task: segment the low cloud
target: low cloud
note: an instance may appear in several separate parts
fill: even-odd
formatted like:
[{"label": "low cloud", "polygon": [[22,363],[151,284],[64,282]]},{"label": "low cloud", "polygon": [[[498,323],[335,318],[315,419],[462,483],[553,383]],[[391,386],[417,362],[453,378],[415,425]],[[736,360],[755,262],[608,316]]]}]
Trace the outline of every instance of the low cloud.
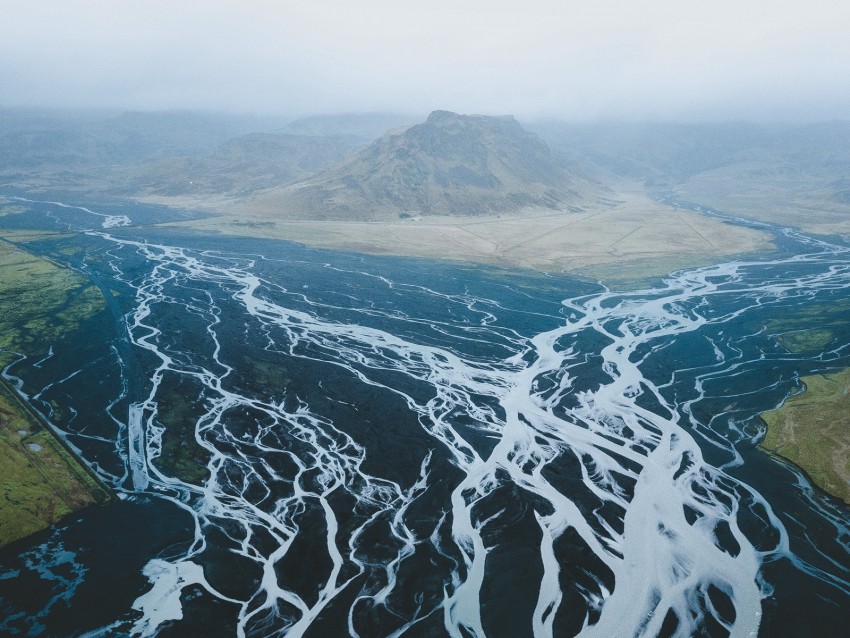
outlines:
[{"label": "low cloud", "polygon": [[849,5],[823,0],[808,3],[756,2],[687,3],[658,0],[643,2],[456,2],[405,3],[371,0],[356,2],[214,2],[78,0],[0,1],[0,106],[63,106],[153,109],[190,108],[290,114],[317,112],[387,110],[424,112],[433,108],[576,119],[827,119],[843,117],[850,93],[843,62],[850,58]]}]

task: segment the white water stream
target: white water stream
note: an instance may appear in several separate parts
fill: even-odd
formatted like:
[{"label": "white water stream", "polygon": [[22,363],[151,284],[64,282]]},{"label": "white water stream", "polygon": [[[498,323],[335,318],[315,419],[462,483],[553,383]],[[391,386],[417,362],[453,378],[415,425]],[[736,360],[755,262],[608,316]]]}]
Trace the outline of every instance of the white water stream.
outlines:
[{"label": "white water stream", "polygon": [[[810,290],[850,286],[850,267],[814,254],[791,259],[824,265],[801,277],[749,283],[742,273],[757,264],[732,263],[680,274],[658,289],[625,294],[608,292],[563,302],[572,315],[562,326],[529,339],[515,338],[516,354],[502,361],[467,361],[451,350],[422,345],[367,326],[324,320],[318,315],[281,306],[269,299],[251,261],[234,259],[230,266],[184,249],[106,237],[120,246],[140,251],[153,267],[145,280],[135,283],[138,305],[129,322],[133,343],[155,354],[161,364],[151,377],[152,391],[144,404],[147,472],[136,466],[140,457],[132,455],[133,485],[142,490],[148,481],[184,505],[189,501],[199,524],[194,551],[170,568],[160,562],[146,572],[155,591],[171,593],[167,596],[146,594],[135,605],[144,615],[135,626],[141,635],[153,635],[160,622],[175,617],[176,592],[190,582],[215,590],[190,562],[204,545],[203,530],[220,517],[242,526],[240,553],[261,565],[263,577],[251,599],[240,603],[239,635],[251,633],[256,620],[285,636],[300,636],[368,569],[368,548],[358,545],[367,523],[338,538],[343,522],[329,499],[336,490],[345,490],[375,518],[389,514],[396,548],[380,588],[362,588],[349,617],[349,632],[355,636],[358,603],[382,604],[397,585],[397,568],[424,542],[450,560],[459,553],[463,561],[447,575],[442,604],[406,620],[392,635],[400,635],[435,612],[442,614],[446,633],[455,637],[487,635],[481,620],[481,594],[489,551],[482,531],[494,517],[482,520],[475,507],[507,481],[549,505],[536,513],[543,573],[532,623],[535,636],[551,636],[562,597],[555,543],[570,528],[615,577],[613,591],[599,574],[595,591],[587,591],[588,616],[581,637],[656,636],[670,613],[678,620],[677,636],[693,636],[709,614],[734,637],[757,635],[766,588],[758,576],[765,556],[789,552],[785,530],[761,496],[704,461],[692,426],[639,369],[643,358],[670,338],[698,329],[707,322],[725,323],[753,307]],[[208,321],[207,334],[215,342],[214,369],[199,368],[186,353],[174,353],[159,345],[160,329],[151,321],[159,304],[185,302],[165,291],[216,284],[267,330],[271,348],[302,357],[326,357],[365,384],[383,385],[372,372],[393,370],[432,387],[434,397],[423,403],[394,386],[385,389],[403,398],[426,432],[466,477],[452,489],[447,511],[454,551],[446,551],[435,532],[426,537],[406,527],[405,512],[430,485],[429,460],[423,462],[418,483],[405,486],[366,473],[360,468],[369,450],[303,403],[294,411],[224,389],[231,367],[219,358],[218,323],[226,321],[210,297],[210,307],[198,310]],[[197,443],[209,449],[211,478],[204,485],[188,485],[160,474],[150,462],[158,455],[156,391],[165,372],[194,376],[209,389],[207,412],[196,423]],[[317,503],[324,515],[327,554],[332,565],[313,602],[282,586],[274,570],[301,531],[296,521],[306,501]],[[616,526],[596,511],[589,513],[547,480],[544,472],[567,449],[580,459],[584,488],[621,515]],[[275,470],[257,467],[267,453],[286,453],[298,467],[289,492],[269,511],[247,496],[249,485]],[[574,392],[572,370],[588,363],[587,355],[566,344],[588,330],[605,337],[606,345],[595,355],[607,381],[591,391]],[[780,537],[775,547],[757,550],[739,527],[738,510],[742,493],[763,506]],[[250,441],[229,433],[225,413],[236,406],[250,407],[270,419]],[[459,412],[474,418],[476,429],[497,441],[484,455],[452,422]],[[698,310],[720,296],[740,300],[726,315],[701,316]],[[201,434],[214,428],[240,450],[228,457]],[[270,433],[283,427],[305,445],[299,452],[275,447],[280,440]],[[273,535],[277,547],[269,553],[251,542],[258,525]],[[716,608],[718,591],[735,609],[731,616]],[[242,488],[230,479],[234,464],[240,468]],[[649,395],[660,410],[643,408]],[[281,603],[295,612],[277,616]],[[138,420],[132,417],[131,437],[136,437]]]},{"label": "white water stream", "polygon": [[[514,503],[501,499],[507,485],[532,514],[539,578],[528,628],[541,638],[556,635],[556,618],[568,612],[566,586],[583,600],[581,637],[658,636],[664,624],[674,637],[696,636],[709,619],[732,637],[756,636],[770,585],[763,578],[764,563],[781,558],[843,592],[850,592],[848,565],[833,561],[832,571],[818,569],[794,554],[784,524],[763,497],[729,473],[742,460],[735,443],[693,415],[710,378],[736,374],[744,363],[734,342],[712,341],[715,363],[701,363],[690,398],[677,401],[674,382],[693,362],[679,361],[662,385],[642,368],[673,341],[710,326],[728,326],[753,309],[850,286],[848,249],[801,237],[809,253],[770,261],[729,263],[676,274],[657,288],[626,293],[606,291],[563,301],[563,320],[554,328],[529,337],[498,325],[499,301],[393,282],[390,275],[357,274],[383,290],[405,287],[428,303],[475,312],[479,324],[439,324],[375,305],[365,288],[353,295],[341,321],[342,308],[311,300],[309,291],[289,292],[286,281],[270,280],[255,257],[198,251],[91,232],[108,243],[112,271],[136,293],[126,326],[132,346],[156,363],[145,368],[145,397],[133,397],[120,431],[126,456],[124,476],[109,476],[124,495],[153,494],[192,514],[195,540],[179,558],[154,558],[143,571],[151,586],[135,601],[132,621],[123,627],[133,635],[153,636],[168,622],[183,618],[181,596],[189,586],[238,608],[237,635],[303,637],[332,609],[347,608],[347,633],[365,638],[377,634],[365,618],[383,618],[380,635],[403,636],[437,624],[452,638],[485,637],[487,581],[495,577],[488,561],[501,547]],[[370,388],[405,405],[419,427],[409,435],[427,441],[407,482],[366,471],[373,443],[299,396],[271,399],[240,388],[234,361],[227,359],[234,325],[263,336],[266,351],[283,359],[333,366],[353,387]],[[208,455],[207,479],[193,484],[159,470],[165,432],[160,413],[162,384],[178,376],[203,389],[199,414],[191,425],[196,445]],[[213,534],[227,539],[228,551],[257,570],[251,591],[238,596],[223,592],[204,565]],[[309,585],[293,581],[280,566],[314,561],[302,553],[306,536],[321,559]],[[774,533],[770,544],[754,538],[740,525],[744,508],[758,510]],[[510,355],[502,357],[470,356],[451,346],[452,339],[496,343]],[[582,582],[565,583],[564,539],[579,547]],[[440,585],[436,596],[417,591],[410,579],[411,566]],[[445,347],[415,337],[419,325],[447,335]],[[406,333],[372,327],[376,316],[408,326]],[[850,540],[844,522],[823,508],[823,519]],[[727,461],[718,468],[704,458],[705,449],[717,449]],[[103,217],[102,228],[124,225],[130,220],[79,209]],[[570,490],[554,477],[574,467]],[[425,518],[418,508],[436,497],[440,504]],[[440,473],[440,460],[456,469],[459,480]],[[194,332],[187,336],[174,316],[184,316]],[[146,267],[140,271],[124,267],[141,256]],[[185,346],[189,335],[204,353]],[[519,575],[495,574],[506,583]],[[120,622],[99,631],[109,635]]]}]

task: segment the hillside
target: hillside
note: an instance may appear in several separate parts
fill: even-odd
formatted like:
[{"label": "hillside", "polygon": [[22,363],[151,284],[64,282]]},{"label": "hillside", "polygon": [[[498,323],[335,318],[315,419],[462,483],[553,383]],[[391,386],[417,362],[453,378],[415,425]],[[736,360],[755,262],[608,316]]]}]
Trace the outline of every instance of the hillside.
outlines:
[{"label": "hillside", "polygon": [[536,211],[589,210],[625,200],[614,192],[642,189],[655,198],[697,203],[740,216],[795,226],[819,233],[850,233],[850,122],[829,122],[805,124],[705,123],[603,123],[529,122],[522,126],[510,117],[468,116],[438,110],[419,125],[398,127],[410,117],[391,113],[317,115],[290,121],[278,118],[177,111],[161,112],[59,111],[0,108],[0,185],[26,190],[94,192],[222,213],[286,219],[385,220],[434,215],[481,215]]},{"label": "hillside", "polygon": [[170,180],[176,179],[172,169],[188,158],[204,158],[230,140],[254,131],[283,124],[277,119],[178,111],[156,112],[61,111],[13,109],[0,109],[0,184],[26,189],[60,189],[87,191],[105,191],[124,196],[134,194],[141,179],[156,172],[156,167],[166,167],[160,172]]},{"label": "hillside", "polygon": [[517,211],[525,209],[578,210],[599,192],[588,183],[568,173],[556,162],[548,146],[535,135],[522,128],[514,118],[456,114],[444,111],[434,111],[424,123],[389,132],[347,161],[300,182],[257,194],[246,202],[246,210],[284,217],[308,219],[380,219],[425,215],[476,215]]},{"label": "hillside", "polygon": [[704,123],[700,124],[644,123],[571,124],[560,122],[536,122],[528,126],[550,144],[561,163],[577,174],[610,183],[623,179],[640,181],[653,194],[698,203],[740,216],[806,228],[814,232],[850,232],[850,122],[829,122],[806,124]]},{"label": "hillside", "polygon": [[223,195],[230,197],[246,197],[258,191],[285,185],[302,180],[345,160],[380,136],[387,130],[410,120],[403,115],[387,113],[364,113],[360,114],[320,115],[300,118],[275,131],[255,131],[229,139],[211,150],[149,161],[131,167],[119,182],[121,186],[141,195],[182,196]]},{"label": "hillside", "polygon": [[172,196],[181,195],[221,194],[243,196],[256,191],[294,182],[307,177],[342,161],[367,144],[369,140],[351,135],[313,135],[266,133],[259,132],[237,137],[205,153],[156,160],[130,167],[119,186],[139,194]]}]

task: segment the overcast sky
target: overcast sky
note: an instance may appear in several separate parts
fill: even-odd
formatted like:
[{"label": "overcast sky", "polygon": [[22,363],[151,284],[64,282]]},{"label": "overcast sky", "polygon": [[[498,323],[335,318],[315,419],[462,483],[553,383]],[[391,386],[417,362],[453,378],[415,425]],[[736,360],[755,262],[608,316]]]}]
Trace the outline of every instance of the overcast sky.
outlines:
[{"label": "overcast sky", "polygon": [[461,112],[575,119],[716,119],[789,120],[850,118],[850,3],[845,0],[633,0],[481,0],[302,0],[233,0],[0,0],[0,106],[90,106],[147,109],[188,108],[297,115],[320,112],[397,111],[422,114],[438,107]]}]

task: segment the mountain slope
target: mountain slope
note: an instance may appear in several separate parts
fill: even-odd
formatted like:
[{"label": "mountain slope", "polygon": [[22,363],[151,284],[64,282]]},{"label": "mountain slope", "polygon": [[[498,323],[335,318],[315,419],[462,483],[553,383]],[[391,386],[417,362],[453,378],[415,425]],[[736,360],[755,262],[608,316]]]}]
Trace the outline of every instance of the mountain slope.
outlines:
[{"label": "mountain slope", "polygon": [[813,232],[846,232],[850,225],[850,121],[814,123],[704,123],[700,124],[644,123],[572,124],[560,122],[536,122],[529,127],[547,141],[569,168],[583,176],[611,183],[621,178],[642,182],[649,191],[660,196],[695,202],[740,216],[806,228]]},{"label": "mountain slope", "polygon": [[368,140],[353,136],[322,136],[264,133],[253,133],[237,137],[206,153],[158,160],[131,167],[121,186],[143,194],[172,196],[177,195],[210,194],[243,195],[303,179],[342,161],[367,144]]},{"label": "mountain slope", "polygon": [[429,214],[476,215],[514,211],[530,208],[574,210],[596,193],[593,187],[569,174],[556,163],[548,146],[535,135],[525,130],[511,117],[460,115],[444,111],[434,111],[424,123],[387,133],[348,161],[295,184],[269,190],[250,199],[247,204],[250,209],[280,216],[316,219],[370,219]]}]

